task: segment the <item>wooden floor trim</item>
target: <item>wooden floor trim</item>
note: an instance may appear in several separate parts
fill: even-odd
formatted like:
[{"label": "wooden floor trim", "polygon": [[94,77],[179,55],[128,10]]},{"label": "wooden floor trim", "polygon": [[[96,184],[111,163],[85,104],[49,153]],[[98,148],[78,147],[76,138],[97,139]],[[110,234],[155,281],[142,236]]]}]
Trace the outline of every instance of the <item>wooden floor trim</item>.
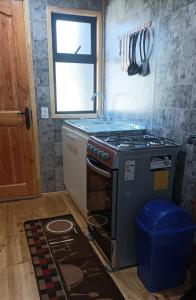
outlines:
[{"label": "wooden floor trim", "polygon": [[67,195],[68,194],[67,191],[55,191],[57,192],[52,192],[42,193],[43,198],[45,196],[54,196],[63,195]]}]

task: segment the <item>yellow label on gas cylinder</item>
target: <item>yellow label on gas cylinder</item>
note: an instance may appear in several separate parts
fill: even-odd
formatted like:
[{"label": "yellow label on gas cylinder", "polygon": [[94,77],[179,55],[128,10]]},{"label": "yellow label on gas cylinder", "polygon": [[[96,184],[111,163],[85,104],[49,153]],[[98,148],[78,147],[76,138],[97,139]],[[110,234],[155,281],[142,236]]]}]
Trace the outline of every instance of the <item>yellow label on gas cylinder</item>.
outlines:
[{"label": "yellow label on gas cylinder", "polygon": [[160,190],[167,189],[168,185],[169,172],[168,170],[164,170],[162,171],[156,171],[154,174],[154,190]]}]

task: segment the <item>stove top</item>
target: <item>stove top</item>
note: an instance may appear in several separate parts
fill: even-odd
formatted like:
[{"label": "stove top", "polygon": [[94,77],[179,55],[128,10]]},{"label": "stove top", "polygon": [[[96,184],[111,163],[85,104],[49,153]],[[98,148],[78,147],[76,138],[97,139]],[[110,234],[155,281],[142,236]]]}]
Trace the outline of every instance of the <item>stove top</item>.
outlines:
[{"label": "stove top", "polygon": [[146,134],[147,135],[140,134],[142,135],[134,135],[122,133],[115,135],[99,135],[95,137],[96,141],[98,141],[102,142],[108,146],[116,149],[117,150],[137,149],[141,149],[157,147],[165,147],[176,146],[175,142],[172,140],[165,138],[159,137],[155,137],[157,136]]}]

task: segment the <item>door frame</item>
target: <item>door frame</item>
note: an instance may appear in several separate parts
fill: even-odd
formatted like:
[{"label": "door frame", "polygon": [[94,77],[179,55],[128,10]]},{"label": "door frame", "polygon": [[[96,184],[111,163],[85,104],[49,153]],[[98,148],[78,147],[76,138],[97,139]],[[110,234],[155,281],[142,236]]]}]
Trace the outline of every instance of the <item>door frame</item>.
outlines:
[{"label": "door frame", "polygon": [[30,26],[29,5],[29,0],[23,0],[24,16],[25,31],[26,45],[27,61],[28,73],[29,91],[32,116],[33,138],[34,151],[35,163],[36,185],[36,197],[41,195],[41,181],[40,162],[40,153],[38,135],[37,115],[36,104],[35,88],[34,77],[33,65],[32,50],[32,46],[31,33]]}]

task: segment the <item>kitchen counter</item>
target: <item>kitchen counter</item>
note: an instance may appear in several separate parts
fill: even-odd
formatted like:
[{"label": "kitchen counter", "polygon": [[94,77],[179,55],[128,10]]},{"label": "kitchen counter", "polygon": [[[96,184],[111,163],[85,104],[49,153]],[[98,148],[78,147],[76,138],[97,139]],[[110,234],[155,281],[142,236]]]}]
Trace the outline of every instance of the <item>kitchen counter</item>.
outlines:
[{"label": "kitchen counter", "polygon": [[96,118],[94,119],[75,119],[67,120],[65,121],[65,125],[69,125],[82,131],[90,135],[97,133],[111,132],[126,131],[130,131],[144,130],[145,132],[145,127],[144,125],[140,125],[127,120],[121,120],[113,119],[115,120],[103,118]]}]

